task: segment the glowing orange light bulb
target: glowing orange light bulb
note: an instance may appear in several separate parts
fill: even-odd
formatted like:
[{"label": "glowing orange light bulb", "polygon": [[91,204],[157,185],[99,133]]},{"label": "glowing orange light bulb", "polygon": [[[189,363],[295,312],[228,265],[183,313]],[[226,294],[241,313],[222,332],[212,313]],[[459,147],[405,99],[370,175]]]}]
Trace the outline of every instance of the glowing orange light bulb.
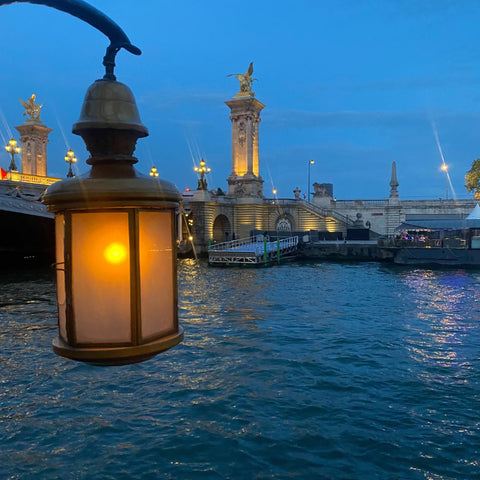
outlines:
[{"label": "glowing orange light bulb", "polygon": [[120,264],[126,259],[127,255],[127,251],[124,245],[118,242],[113,242],[106,247],[104,251],[104,256],[106,260],[110,263],[115,264]]}]

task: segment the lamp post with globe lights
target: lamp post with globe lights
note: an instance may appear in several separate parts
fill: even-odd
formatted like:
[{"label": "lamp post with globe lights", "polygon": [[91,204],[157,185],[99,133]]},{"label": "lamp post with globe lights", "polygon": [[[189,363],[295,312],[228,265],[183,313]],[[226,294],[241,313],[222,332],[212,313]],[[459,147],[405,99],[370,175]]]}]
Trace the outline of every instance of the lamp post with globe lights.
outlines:
[{"label": "lamp post with globe lights", "polygon": [[206,162],[202,159],[201,159],[199,164],[200,166],[199,167],[195,166],[194,171],[199,174],[200,174],[200,178],[198,181],[198,185],[197,190],[207,190],[207,183],[205,177],[205,175],[211,171],[211,168],[206,166]]},{"label": "lamp post with globe lights", "polygon": [[13,171],[17,173],[18,169],[15,163],[15,154],[19,154],[21,152],[21,148],[17,145],[17,141],[13,138],[12,138],[5,147],[6,151],[11,154],[11,160],[9,168],[9,171]]},{"label": "lamp post with globe lights", "polygon": [[67,174],[67,178],[71,178],[75,176],[75,175],[72,170],[72,164],[76,163],[77,159],[74,153],[70,148],[64,157],[65,161],[69,164],[69,169]]}]

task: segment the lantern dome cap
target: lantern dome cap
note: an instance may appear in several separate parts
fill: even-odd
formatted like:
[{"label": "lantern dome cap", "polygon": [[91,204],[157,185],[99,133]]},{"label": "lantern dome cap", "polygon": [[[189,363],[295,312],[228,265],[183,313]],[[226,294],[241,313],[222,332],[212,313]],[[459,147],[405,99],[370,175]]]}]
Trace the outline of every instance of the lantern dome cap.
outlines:
[{"label": "lantern dome cap", "polygon": [[81,135],[83,131],[95,129],[110,129],[133,130],[137,133],[138,137],[144,137],[148,136],[148,129],[142,124],[133,93],[128,86],[120,82],[110,80],[102,79],[94,82],[87,90],[82,107],[79,120],[73,125],[72,132]]}]

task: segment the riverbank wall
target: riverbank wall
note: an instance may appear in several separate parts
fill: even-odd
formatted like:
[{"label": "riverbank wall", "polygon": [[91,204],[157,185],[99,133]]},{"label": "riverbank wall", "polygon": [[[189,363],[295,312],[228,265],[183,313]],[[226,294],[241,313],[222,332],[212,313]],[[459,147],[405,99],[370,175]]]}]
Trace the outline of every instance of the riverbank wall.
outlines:
[{"label": "riverbank wall", "polygon": [[377,241],[325,241],[306,244],[298,251],[297,258],[312,259],[338,260],[349,261],[379,261],[392,262],[395,255],[394,249],[390,249],[378,246]]}]

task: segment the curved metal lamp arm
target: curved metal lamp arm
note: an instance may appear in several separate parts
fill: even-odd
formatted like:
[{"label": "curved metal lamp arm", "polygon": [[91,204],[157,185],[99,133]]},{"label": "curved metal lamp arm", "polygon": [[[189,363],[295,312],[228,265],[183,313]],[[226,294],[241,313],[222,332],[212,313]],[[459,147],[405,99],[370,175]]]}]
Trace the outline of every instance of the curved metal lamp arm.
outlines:
[{"label": "curved metal lamp arm", "polygon": [[124,48],[134,55],[141,55],[141,50],[132,44],[127,36],[120,26],[100,11],[83,0],[0,0],[0,6],[16,3],[28,3],[44,5],[66,12],[86,22],[103,33],[109,38],[111,43],[107,48],[103,63],[105,67],[105,72],[104,79],[115,80],[114,70],[115,64],[115,56],[120,49]]}]

